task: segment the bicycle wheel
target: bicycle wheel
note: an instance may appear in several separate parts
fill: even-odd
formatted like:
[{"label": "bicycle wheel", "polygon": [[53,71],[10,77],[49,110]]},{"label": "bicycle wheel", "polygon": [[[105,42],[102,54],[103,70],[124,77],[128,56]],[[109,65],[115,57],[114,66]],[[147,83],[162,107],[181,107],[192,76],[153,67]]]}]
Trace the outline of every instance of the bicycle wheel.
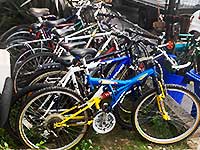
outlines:
[{"label": "bicycle wheel", "polygon": [[[117,120],[118,123],[124,128],[128,129],[132,129],[133,125],[132,127],[131,117],[133,105],[134,103],[137,99],[136,94],[134,90],[131,89],[125,93],[121,99],[117,104],[114,109],[115,116]],[[134,76],[136,72],[130,68],[125,68],[123,71],[117,78],[121,80],[129,79]]]},{"label": "bicycle wheel", "polygon": [[40,83],[45,83],[50,84],[48,83],[53,84],[58,83],[58,81],[60,81],[65,74],[66,76],[67,71],[62,70],[58,68],[60,70],[54,70],[56,69],[52,70],[54,69],[47,71],[49,72],[43,73],[39,75],[33,80],[31,81],[29,85],[32,85]]},{"label": "bicycle wheel", "polygon": [[[120,101],[117,104],[114,109],[115,115],[118,122],[122,127],[128,129],[132,129],[133,127],[131,119],[131,116],[133,107],[137,107],[134,105],[137,105],[137,101],[142,94],[145,90],[145,89],[149,87],[148,83],[147,85],[145,79],[142,84],[141,82],[141,86],[135,86],[124,94]],[[119,75],[115,78],[122,80],[127,80],[137,75],[137,71],[135,70],[130,66],[126,66],[123,70],[122,73],[118,74]],[[139,57],[147,57],[148,55],[148,54],[147,50],[140,45],[136,48],[135,46],[132,50],[134,51],[134,54],[138,54]],[[140,67],[142,71],[145,67],[145,64],[143,64],[141,63],[139,67]],[[150,83],[152,82],[147,81]]]},{"label": "bicycle wheel", "polygon": [[23,36],[30,37],[31,35],[30,30],[29,32],[30,28],[30,25],[17,25],[19,26],[15,26],[11,28],[1,35],[0,41],[3,42],[5,42],[11,38],[13,38],[15,36]]},{"label": "bicycle wheel", "polygon": [[38,53],[29,57],[22,63],[21,64],[18,68],[16,72],[15,72],[13,76],[14,88],[15,92],[16,92],[20,89],[21,89],[26,86],[35,78],[34,74],[38,71],[48,69],[51,64],[57,62],[57,55],[56,55],[52,53],[42,52],[43,53]]},{"label": "bicycle wheel", "polygon": [[13,66],[16,59],[19,55],[21,53],[29,49],[35,45],[33,44],[26,44],[23,42],[31,41],[33,40],[28,37],[24,37],[20,36],[21,37],[16,36],[18,37],[14,37],[10,39],[10,40],[5,43],[7,48],[7,50],[10,54],[11,58],[11,63]]},{"label": "bicycle wheel", "polygon": [[39,47],[41,48],[35,48],[27,49],[27,50],[22,52],[22,53],[19,54],[19,56],[17,56],[15,63],[13,67],[13,72],[16,72],[17,68],[19,67],[21,63],[23,63],[24,60],[26,60],[26,58],[31,57],[29,56],[33,55],[37,53],[46,52],[51,52],[51,50],[47,48],[43,48]]},{"label": "bicycle wheel", "polygon": [[74,85],[75,84],[72,79],[69,80],[66,84],[66,85],[59,84],[59,81],[63,79],[63,78],[67,73],[69,71],[65,70],[61,70],[60,68],[53,68],[45,72],[41,72],[41,74],[38,74],[38,76],[32,80],[32,82],[28,86],[40,83],[49,84],[56,86],[68,87],[69,88],[72,90],[73,90],[79,94],[83,97],[87,97],[88,96],[86,87],[85,87],[83,83],[84,83],[84,79],[82,75],[80,75],[76,74],[76,80],[78,87],[78,89],[75,88]]},{"label": "bicycle wheel", "polygon": [[19,137],[17,135],[17,121],[18,123],[17,117],[19,113],[20,109],[22,105],[28,98],[29,97],[35,92],[36,92],[41,89],[51,86],[52,85],[46,84],[37,84],[35,85],[29,86],[25,88],[24,88],[15,95],[12,100],[12,104],[10,109],[9,116],[7,121],[6,128],[9,134],[13,136],[12,137],[19,140]]},{"label": "bicycle wheel", "polygon": [[168,144],[177,142],[183,140],[189,136],[198,128],[200,115],[200,111],[199,100],[197,96],[193,93],[185,88],[181,86],[175,85],[167,85],[166,97],[164,100],[164,106],[170,118],[168,121],[164,120],[158,108],[156,98],[157,94],[155,89],[148,92],[142,97],[141,96],[141,101],[137,107],[134,114],[133,118],[134,120],[135,126],[140,135],[146,139],[152,142],[160,144]]},{"label": "bicycle wheel", "polygon": [[63,116],[61,113],[66,110],[79,105],[83,104],[83,99],[71,90],[65,88],[57,87],[50,87],[42,90],[35,94],[26,102],[21,111],[18,120],[18,125],[19,133],[20,137],[25,144],[31,148],[35,148],[58,149],[70,149],[75,145],[82,139],[86,132],[88,125],[87,127],[88,112],[86,111],[82,112],[76,119],[72,119],[66,122],[67,126],[54,128],[54,123],[63,121],[62,120],[66,117],[71,115],[75,113],[80,109],[76,108],[71,111],[67,112]]}]

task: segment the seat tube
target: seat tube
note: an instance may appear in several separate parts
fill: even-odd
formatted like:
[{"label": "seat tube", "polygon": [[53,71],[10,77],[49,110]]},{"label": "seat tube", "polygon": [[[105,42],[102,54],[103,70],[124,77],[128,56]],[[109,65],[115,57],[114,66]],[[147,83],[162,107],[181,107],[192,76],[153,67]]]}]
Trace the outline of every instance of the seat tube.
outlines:
[{"label": "seat tube", "polygon": [[43,21],[42,17],[39,17],[37,18],[41,24]]}]

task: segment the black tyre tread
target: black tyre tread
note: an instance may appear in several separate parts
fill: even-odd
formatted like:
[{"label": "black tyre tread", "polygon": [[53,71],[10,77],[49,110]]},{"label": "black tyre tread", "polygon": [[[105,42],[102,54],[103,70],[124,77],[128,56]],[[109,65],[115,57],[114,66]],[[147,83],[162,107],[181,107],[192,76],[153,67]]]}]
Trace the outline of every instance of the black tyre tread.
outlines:
[{"label": "black tyre tread", "polygon": [[18,92],[15,96],[14,100],[18,100],[19,99],[30,92],[35,92],[42,89],[53,85],[49,84],[38,83],[30,86],[28,86],[19,91]]},{"label": "black tyre tread", "polygon": [[[120,116],[119,111],[120,111],[119,104],[117,104],[114,108],[114,113],[118,123],[119,123],[121,127],[126,129],[131,130],[133,127],[132,123],[130,121],[130,124],[122,120]],[[115,78],[119,79],[123,79],[127,78],[123,76],[125,76],[127,71],[129,68],[127,68],[123,70],[122,73],[118,74],[119,75]]]},{"label": "black tyre tread", "polygon": [[20,40],[31,41],[34,39],[31,37],[22,36],[18,35],[19,36],[14,36],[7,40],[6,39],[6,43],[5,41],[6,45],[9,45],[13,43],[17,43],[20,44],[20,42],[16,42]]},{"label": "black tyre tread", "polygon": [[[16,116],[18,116],[19,111],[18,107],[19,107],[25,102],[23,98],[23,97],[28,96],[29,93],[33,93],[44,88],[51,86],[50,84],[45,84],[39,83],[41,84],[38,84],[30,86],[24,88],[20,91],[14,96],[13,97],[11,106],[9,114],[9,118],[7,120],[6,126],[7,130],[11,136],[18,140],[19,140],[19,137],[17,135],[17,127],[16,125],[18,121]],[[12,109],[15,109],[16,112],[14,113],[15,117],[12,116]],[[9,119],[10,118],[12,119]]]},{"label": "black tyre tread", "polygon": [[1,35],[0,40],[1,42],[5,42],[8,37],[17,31],[20,31],[27,30],[28,32],[30,25],[23,24],[25,25],[21,25],[15,26],[11,28]]},{"label": "black tyre tread", "polygon": [[[26,63],[34,58],[38,57],[39,56],[44,56],[42,55],[47,56],[48,56],[54,59],[58,58],[56,57],[58,56],[50,52],[39,52],[41,53],[37,53],[30,56],[25,59],[21,64],[21,66],[20,64],[16,71],[17,73],[18,69],[19,69],[26,64]],[[13,76],[14,77],[16,73],[14,71]]]},{"label": "black tyre tread", "polygon": [[31,85],[38,84],[38,80],[40,80],[44,78],[49,77],[47,76],[57,73],[55,74],[65,73],[66,75],[66,71],[64,70],[59,69],[61,68],[51,68],[53,69],[49,69],[44,72],[45,71],[39,72],[37,73],[37,77],[36,75],[35,77],[31,83],[28,85]]},{"label": "black tyre tread", "polygon": [[[33,50],[36,54],[38,50],[40,52],[38,53],[43,52],[50,52],[50,49],[48,48],[44,48],[44,46],[41,50],[41,48],[36,48],[38,47],[31,49],[27,49],[26,51],[22,51],[17,57],[16,55],[16,59],[14,63],[16,64],[14,64],[13,65],[13,72],[17,72],[16,71],[18,67],[20,65],[16,63],[19,63],[19,61],[24,61],[22,60],[20,60],[24,57],[26,58],[24,60],[31,56],[34,55]],[[32,46],[35,47],[35,45]]]}]

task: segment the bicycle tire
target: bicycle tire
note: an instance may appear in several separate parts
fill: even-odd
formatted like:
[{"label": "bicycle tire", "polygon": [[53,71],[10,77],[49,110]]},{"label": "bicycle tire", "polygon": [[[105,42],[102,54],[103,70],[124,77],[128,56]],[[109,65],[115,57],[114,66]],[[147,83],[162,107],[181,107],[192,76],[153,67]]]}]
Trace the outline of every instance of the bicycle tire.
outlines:
[{"label": "bicycle tire", "polygon": [[[134,104],[137,99],[133,93],[132,94],[132,89],[124,94],[122,98],[117,104],[114,108],[114,113],[118,123],[122,126],[122,128],[128,129],[128,130],[133,128],[133,126],[131,120],[132,108]],[[133,72],[133,70],[129,68],[127,68],[123,70],[123,71],[117,78],[121,80],[129,79],[135,75]]]},{"label": "bicycle tire", "polygon": [[47,78],[51,77],[55,78],[55,76],[59,76],[61,78],[57,79],[56,79],[52,82],[56,81],[55,82],[62,78],[67,72],[67,71],[62,70],[58,68],[58,70],[53,70],[55,69],[50,70],[47,72],[43,73],[39,75],[34,79],[31,81],[29,85],[33,85],[39,83],[50,83],[47,81],[45,81],[47,77],[49,77]]},{"label": "bicycle tire", "polygon": [[[36,78],[33,78],[32,82],[29,85],[29,86],[40,83],[49,84],[56,86],[59,86],[64,87],[64,85],[59,85],[59,81],[66,75],[68,71],[67,70],[63,70],[59,68],[51,68],[53,69],[49,69],[44,72],[44,71],[37,74]],[[84,79],[82,75],[81,76],[76,74],[76,79],[78,86],[78,90],[79,90],[78,94],[79,94],[83,97],[87,97],[87,92],[86,88],[83,83],[84,83]],[[65,87],[69,88],[75,92],[75,91],[77,92],[71,79],[66,83]]]},{"label": "bicycle tire", "polygon": [[[30,27],[30,25],[28,25],[24,24],[26,25],[21,25],[15,26],[11,28],[1,35],[0,40],[2,42],[4,42],[11,38],[12,37],[17,35],[15,34],[16,32],[25,31],[29,31]],[[30,31],[29,34],[27,35],[30,35]]]},{"label": "bicycle tire", "polygon": [[[84,100],[80,96],[69,89],[60,87],[49,87],[39,91],[30,97],[30,98],[23,106],[20,112],[20,114],[18,118],[18,132],[23,143],[27,145],[28,147],[33,148],[40,148],[42,147],[37,144],[43,142],[42,146],[49,149],[69,149],[76,145],[83,137],[85,134],[87,130],[88,126],[86,122],[87,122],[88,117],[88,113],[89,112],[85,111],[81,114],[84,115],[83,122],[85,122],[85,124],[81,126],[81,130],[80,128],[75,130],[75,128],[65,127],[59,128],[59,134],[58,135],[58,131],[54,130],[52,135],[47,131],[48,127],[50,131],[54,129],[47,125],[51,123],[52,122],[47,122],[52,120],[53,124],[58,121],[59,118],[60,122],[62,117],[55,116],[60,112],[57,112],[53,113],[53,109],[51,115],[47,113],[48,117],[45,117],[45,121],[46,123],[42,126],[37,126],[40,122],[44,121],[38,117],[42,117],[37,115],[44,115],[47,105],[48,101],[52,101],[50,99],[46,101],[46,104],[43,105],[43,111],[38,109],[37,108],[41,107],[40,103],[45,102],[42,99],[45,100],[45,97],[55,95],[59,97],[57,98],[63,98],[56,102],[57,108],[52,108],[57,110],[64,109],[69,109],[74,106],[78,103],[83,105]],[[45,136],[46,140],[42,137],[46,135],[41,135],[45,130],[50,134]],[[63,136],[64,137],[57,137],[53,134],[57,134],[57,136],[61,136],[61,130],[65,130]],[[72,136],[73,133],[77,133],[77,136],[65,138],[64,136]],[[31,123],[33,127],[29,127],[33,130],[32,131],[27,128]],[[48,136],[51,136],[52,140],[48,139]],[[36,110],[31,113],[31,112],[34,108]],[[66,140],[71,140],[69,139],[72,138],[72,142]],[[46,144],[45,141],[47,140],[49,140]],[[63,144],[61,141],[58,140],[63,140]],[[37,105],[36,102],[40,102]],[[65,108],[61,108],[62,105]],[[33,122],[37,120],[37,123]],[[69,97],[71,99],[66,99]],[[70,131],[68,133],[65,131]],[[33,117],[32,119],[29,117]],[[78,120],[74,120],[72,121],[76,121]],[[77,122],[73,122],[71,123],[75,123]],[[48,142],[50,142],[49,146]],[[26,119],[26,121],[23,120]],[[34,131],[35,129],[36,133]],[[56,138],[53,137],[55,136]],[[58,145],[60,144],[61,146]]]},{"label": "bicycle tire", "polygon": [[[170,116],[170,120],[165,121],[158,110],[156,101],[151,99],[152,97],[155,98],[156,94],[156,89],[151,90],[145,94],[140,100],[141,100],[134,112],[132,118],[135,126],[139,134],[144,138],[152,142],[159,144],[169,144],[177,142],[183,140],[192,134],[199,126],[200,110],[199,100],[197,96],[192,92],[185,88],[181,86],[171,84],[173,85],[166,85],[167,93],[167,98],[164,99],[165,108]],[[173,100],[176,98],[176,101]],[[191,99],[191,101],[188,100]]]},{"label": "bicycle tire", "polygon": [[[137,106],[137,101],[142,94],[145,89],[139,89],[139,86],[135,86],[123,95],[122,99],[118,102],[114,109],[114,111],[117,121],[122,127],[123,128],[130,130],[133,128],[132,119],[131,120],[132,108],[134,108],[136,104]],[[118,74],[116,78],[121,80],[125,80],[129,79],[133,77],[138,73],[130,67],[125,66],[127,67],[124,69],[123,69],[122,73]],[[148,51],[145,49],[141,43],[136,49],[135,46],[132,50],[134,54],[138,54],[139,57],[145,57],[149,56]],[[142,88],[144,88],[147,86],[146,81],[145,79],[142,84],[141,82]],[[145,64],[143,64],[144,66],[145,68]]]},{"label": "bicycle tire", "polygon": [[29,44],[29,45],[23,44],[23,42],[32,41],[32,39],[28,37],[17,36],[10,39],[10,40],[5,43],[7,48],[7,50],[10,54],[11,58],[11,65],[14,65],[14,63],[16,59],[19,55],[21,53],[24,51],[27,51],[25,50],[30,49],[30,45],[31,46],[31,47],[35,45],[32,44],[32,45]]},{"label": "bicycle tire", "polygon": [[26,101],[29,96],[30,96],[35,92],[44,88],[51,86],[52,85],[46,84],[37,84],[35,85],[29,86],[24,88],[15,95],[12,100],[11,105],[9,112],[8,120],[7,120],[6,124],[6,128],[9,134],[15,139],[19,140],[19,138],[17,132],[17,117],[19,113],[20,109],[20,108],[25,101]]},{"label": "bicycle tire", "polygon": [[[24,60],[18,68],[16,72],[13,73],[14,90],[17,94],[17,92],[19,89],[24,87],[28,85],[32,80],[35,76],[34,74],[38,71],[39,67],[38,69],[39,66],[43,66],[45,65],[48,70],[48,65],[51,65],[49,64],[57,62],[60,63],[57,60],[57,55],[53,54],[54,53],[43,52],[42,53],[38,53],[31,56]],[[45,69],[44,67],[43,70]]]},{"label": "bicycle tire", "polygon": [[47,52],[51,52],[51,50],[47,48],[43,47],[44,48],[39,48],[35,47],[37,48],[32,48],[28,50],[24,51],[23,52],[18,55],[20,56],[17,56],[15,63],[13,66],[13,73],[16,72],[17,69],[24,60],[32,55],[37,54],[35,53]]}]

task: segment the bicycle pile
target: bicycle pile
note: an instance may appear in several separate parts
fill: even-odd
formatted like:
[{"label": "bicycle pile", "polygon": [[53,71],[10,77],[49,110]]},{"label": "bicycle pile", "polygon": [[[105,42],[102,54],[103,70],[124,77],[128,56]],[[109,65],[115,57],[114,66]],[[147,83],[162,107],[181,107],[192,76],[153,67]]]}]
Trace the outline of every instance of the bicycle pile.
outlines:
[{"label": "bicycle pile", "polygon": [[74,15],[63,18],[57,20],[54,16],[50,15],[48,9],[31,8],[30,11],[34,16],[38,18],[38,22],[30,25],[21,25],[13,28],[6,32],[1,38],[1,42],[5,43],[11,55],[12,76],[14,84],[14,90],[15,94],[8,122],[10,129],[16,135],[30,148],[41,148],[41,146],[50,149],[69,149],[76,145],[83,137],[86,133],[89,125],[92,125],[95,132],[103,134],[110,132],[115,126],[116,122],[129,129],[135,128],[141,136],[154,143],[165,144],[175,143],[188,137],[198,128],[200,115],[199,99],[194,93],[179,85],[164,84],[162,67],[159,63],[159,59],[166,59],[173,69],[179,70],[186,67],[191,63],[184,65],[180,65],[171,57],[166,52],[166,48],[168,44],[158,45],[160,38],[152,34],[127,20],[106,3],[100,2],[81,1],[74,9]]}]

